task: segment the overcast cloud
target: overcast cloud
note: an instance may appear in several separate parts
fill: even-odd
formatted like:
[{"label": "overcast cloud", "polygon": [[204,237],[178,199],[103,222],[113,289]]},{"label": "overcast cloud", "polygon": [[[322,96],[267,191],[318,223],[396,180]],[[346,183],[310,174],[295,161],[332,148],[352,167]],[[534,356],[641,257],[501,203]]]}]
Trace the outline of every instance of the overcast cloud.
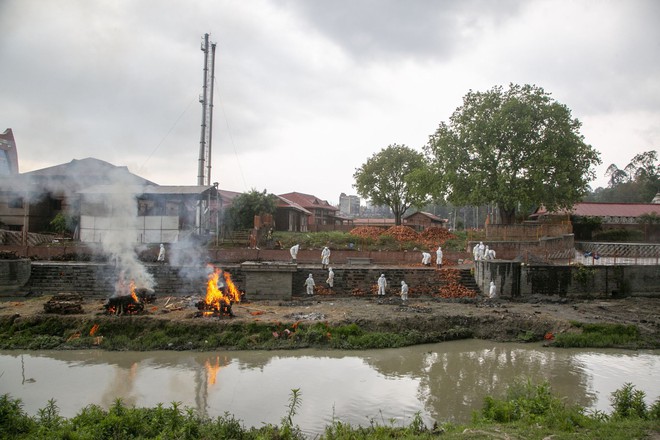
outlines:
[{"label": "overcast cloud", "polygon": [[395,142],[420,150],[441,121],[447,121],[468,90],[486,90],[496,85],[535,83],[573,110],[573,115],[582,121],[585,140],[600,152],[603,162],[591,187],[606,186],[605,168],[612,162],[623,168],[635,154],[660,147],[660,2],[653,0],[535,0],[523,1],[455,0],[337,0],[330,2],[294,0],[106,0],[0,0],[0,131],[12,127],[17,144],[21,173],[88,157],[102,159],[162,185],[196,185],[200,133],[203,54],[199,49],[205,33],[217,44],[212,177],[224,189],[236,191],[263,190],[279,194],[294,191],[312,193],[335,204],[341,192],[354,194],[352,174],[373,154]]}]

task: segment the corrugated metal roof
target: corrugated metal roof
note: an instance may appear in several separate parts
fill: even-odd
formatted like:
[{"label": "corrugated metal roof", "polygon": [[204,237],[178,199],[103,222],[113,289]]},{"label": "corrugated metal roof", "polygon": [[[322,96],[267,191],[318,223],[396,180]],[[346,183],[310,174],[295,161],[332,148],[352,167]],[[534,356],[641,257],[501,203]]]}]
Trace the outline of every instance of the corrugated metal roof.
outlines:
[{"label": "corrugated metal roof", "polygon": [[[613,217],[638,217],[643,214],[652,213],[660,214],[660,204],[624,203],[608,203],[582,202],[574,205],[570,212],[572,215],[581,216],[604,217],[608,216]],[[542,207],[537,211],[537,215],[550,214]],[[570,211],[564,210],[549,213],[552,214],[566,214]]]},{"label": "corrugated metal roof", "polygon": [[81,194],[86,194],[90,195],[95,194],[99,195],[106,194],[137,194],[166,195],[199,195],[213,188],[213,186],[160,186],[148,185],[144,186],[140,185],[95,185],[77,192]]}]

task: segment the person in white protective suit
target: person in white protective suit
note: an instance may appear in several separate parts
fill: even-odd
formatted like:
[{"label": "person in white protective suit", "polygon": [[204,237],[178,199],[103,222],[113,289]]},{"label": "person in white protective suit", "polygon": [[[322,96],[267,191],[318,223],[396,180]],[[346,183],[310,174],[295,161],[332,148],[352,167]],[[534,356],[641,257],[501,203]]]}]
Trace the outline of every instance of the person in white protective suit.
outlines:
[{"label": "person in white protective suit", "polygon": [[383,296],[385,295],[385,291],[387,284],[387,282],[384,274],[381,274],[377,281],[378,287],[378,294],[379,296]]},{"label": "person in white protective suit", "polygon": [[401,297],[402,301],[407,301],[408,299],[408,290],[409,290],[408,286],[405,281],[402,280],[401,283]]},{"label": "person in white protective suit", "polygon": [[490,260],[492,260],[496,259],[496,251],[495,253],[494,249],[489,249],[488,253],[486,258]]},{"label": "person in white protective suit", "polygon": [[324,269],[329,265],[331,252],[329,248],[327,246],[323,248],[321,255],[321,262],[322,266]]},{"label": "person in white protective suit", "polygon": [[478,260],[483,260],[484,258],[485,246],[482,241],[479,243],[478,252]]},{"label": "person in white protective suit", "polygon": [[496,286],[493,280],[490,282],[489,293],[489,298],[494,299],[492,298],[496,298],[497,294],[496,290]]},{"label": "person in white protective suit", "polygon": [[476,261],[478,260],[478,253],[479,245],[477,242],[473,248],[473,260]]},{"label": "person in white protective suit", "polygon": [[431,254],[427,252],[422,252],[422,264],[426,266],[429,266],[431,262]]},{"label": "person in white protective suit", "polygon": [[328,270],[328,277],[326,281],[330,288],[333,288],[334,280],[334,273],[331,267],[329,267]]},{"label": "person in white protective suit", "polygon": [[307,295],[313,295],[314,293],[314,289],[315,283],[312,274],[310,273],[308,277],[305,281],[306,291]]},{"label": "person in white protective suit", "polygon": [[297,254],[299,250],[299,244],[296,244],[290,248],[290,253],[292,260],[293,263],[296,263],[297,259]]},{"label": "person in white protective suit", "polygon": [[165,249],[164,244],[161,243],[159,253],[157,259],[158,262],[165,262]]},{"label": "person in white protective suit", "polygon": [[436,251],[436,264],[438,268],[442,266],[443,258],[443,252],[441,246],[438,246],[438,248]]}]

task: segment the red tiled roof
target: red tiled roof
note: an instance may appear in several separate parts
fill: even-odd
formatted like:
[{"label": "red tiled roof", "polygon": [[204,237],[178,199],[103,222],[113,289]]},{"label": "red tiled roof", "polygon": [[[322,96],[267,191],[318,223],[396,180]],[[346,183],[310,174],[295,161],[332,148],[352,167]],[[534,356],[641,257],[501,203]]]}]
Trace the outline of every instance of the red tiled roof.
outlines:
[{"label": "red tiled roof", "polygon": [[299,204],[292,201],[284,197],[280,196],[276,196],[278,199],[278,207],[291,208],[299,211],[304,213],[311,216],[311,212],[299,205]]},{"label": "red tiled roof", "polygon": [[[638,217],[643,214],[650,213],[655,213],[660,215],[660,204],[626,203],[608,203],[582,202],[574,205],[570,213],[577,216],[581,216],[602,217],[606,216],[617,217]],[[536,213],[536,215],[553,214],[568,214],[567,210],[548,213],[543,206]]]},{"label": "red tiled roof", "polygon": [[328,210],[337,211],[338,209],[330,204],[326,201],[319,198],[313,195],[295,192],[283,194],[279,195],[307,209],[324,209]]}]

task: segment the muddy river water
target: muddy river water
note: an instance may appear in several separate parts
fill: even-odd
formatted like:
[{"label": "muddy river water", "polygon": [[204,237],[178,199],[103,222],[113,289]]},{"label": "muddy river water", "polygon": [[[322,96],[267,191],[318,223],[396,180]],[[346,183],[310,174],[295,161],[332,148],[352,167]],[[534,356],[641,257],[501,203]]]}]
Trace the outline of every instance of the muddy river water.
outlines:
[{"label": "muddy river water", "polygon": [[500,396],[514,379],[529,378],[535,382],[548,381],[556,393],[589,409],[611,412],[610,394],[628,381],[646,393],[649,405],[660,395],[660,350],[643,351],[555,349],[529,344],[500,343],[476,340],[466,340],[395,349],[356,351],[329,351],[309,350],[287,351],[159,352],[51,351],[0,351],[0,394],[7,393],[22,400],[26,412],[33,415],[51,399],[55,400],[63,416],[72,417],[85,405],[94,404],[107,408],[119,397],[127,404],[143,407],[177,402],[212,417],[229,412],[249,426],[280,422],[287,412],[287,404],[293,388],[301,389],[302,405],[294,420],[307,434],[319,434],[334,418],[355,425],[367,425],[371,422],[405,424],[418,412],[427,424],[445,421],[469,422],[473,410],[480,410],[485,395]]}]

